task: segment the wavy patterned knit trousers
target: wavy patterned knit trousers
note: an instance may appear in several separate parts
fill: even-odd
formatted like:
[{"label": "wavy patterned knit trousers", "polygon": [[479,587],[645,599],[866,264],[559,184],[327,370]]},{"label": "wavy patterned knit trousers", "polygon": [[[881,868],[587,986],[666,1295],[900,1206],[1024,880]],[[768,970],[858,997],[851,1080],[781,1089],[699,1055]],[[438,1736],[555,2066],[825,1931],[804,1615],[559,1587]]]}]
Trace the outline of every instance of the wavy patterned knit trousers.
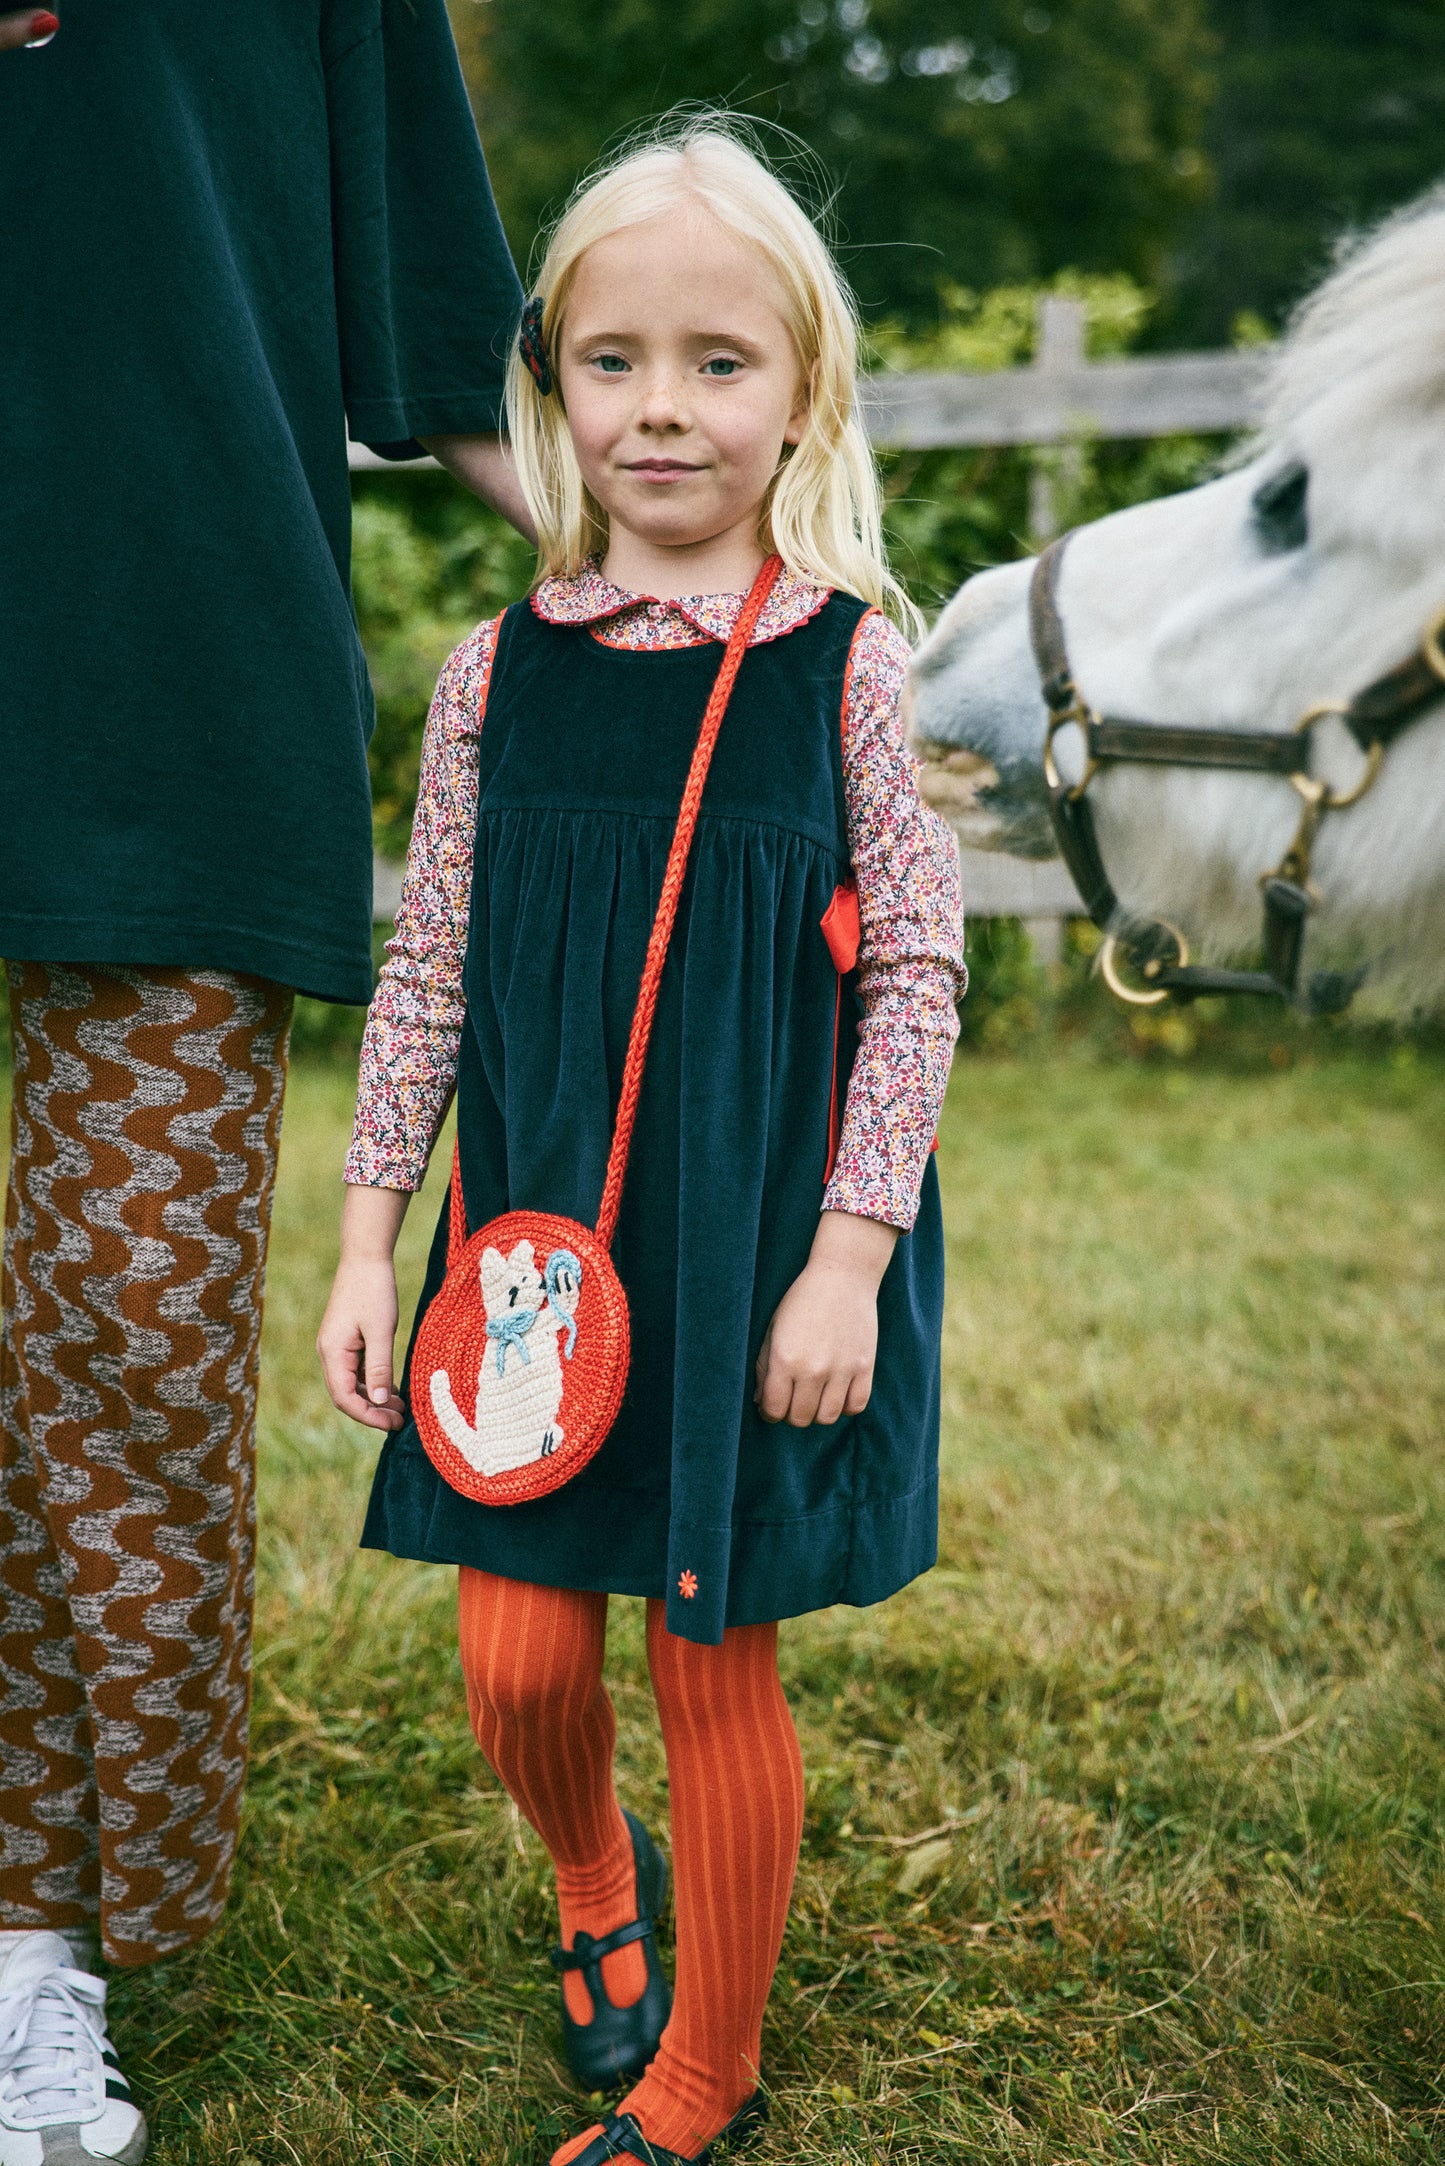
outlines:
[{"label": "wavy patterned knit trousers", "polygon": [[279,1135],[292,993],[233,973],[11,962],[7,967],[15,1058],[0,1341],[0,1926],[81,1930],[99,1920],[106,1955],[117,1964],[141,1964],[200,1940],[220,1918],[232,1866],[246,1756],[254,1545],[254,1426],[263,1277]]}]

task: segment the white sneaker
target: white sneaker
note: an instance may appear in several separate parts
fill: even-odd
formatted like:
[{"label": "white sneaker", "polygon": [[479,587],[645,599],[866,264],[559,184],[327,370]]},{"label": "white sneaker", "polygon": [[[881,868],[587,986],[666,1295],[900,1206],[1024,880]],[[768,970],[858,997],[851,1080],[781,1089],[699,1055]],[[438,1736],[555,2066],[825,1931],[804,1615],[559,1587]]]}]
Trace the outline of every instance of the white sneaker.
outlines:
[{"label": "white sneaker", "polygon": [[0,2166],[94,2166],[98,2160],[133,2166],[146,2157],[149,2137],[143,2117],[133,2104],[105,2027],[105,1982],[71,1966],[71,1951],[58,1933],[36,1931],[0,1933]]}]

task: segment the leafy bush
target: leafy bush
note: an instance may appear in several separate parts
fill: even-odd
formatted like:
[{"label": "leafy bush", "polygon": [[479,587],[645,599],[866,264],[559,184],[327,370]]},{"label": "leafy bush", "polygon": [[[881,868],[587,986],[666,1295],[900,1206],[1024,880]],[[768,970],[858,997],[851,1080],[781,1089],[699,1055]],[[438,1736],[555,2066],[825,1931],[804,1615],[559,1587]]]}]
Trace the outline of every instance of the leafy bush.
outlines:
[{"label": "leafy bush", "polygon": [[357,614],[376,695],[377,725],[370,750],[376,847],[382,855],[396,860],[405,855],[414,808],[423,728],[436,678],[448,654],[478,622],[525,592],[533,564],[532,549],[501,519],[440,474],[414,473],[359,476],[354,486],[353,585]]},{"label": "leafy bush", "polygon": [[[1002,447],[897,452],[885,456],[886,532],[892,561],[922,607],[937,608],[975,571],[1031,553],[1036,545],[1031,501],[1037,477],[1045,477],[1055,529],[1087,522],[1129,505],[1193,486],[1216,464],[1222,445],[1215,437],[1176,436],[1115,444],[1087,437],[1048,448]],[[1085,307],[1085,357],[1097,361],[1119,358],[1140,341],[1155,305],[1153,297],[1124,274],[1088,275],[1069,270],[1046,282],[1006,285],[982,293],[946,282],[941,286],[936,323],[922,334],[890,319],[869,329],[869,363],[897,371],[985,371],[1028,364],[1034,359],[1040,303],[1047,295],[1075,300]]]}]

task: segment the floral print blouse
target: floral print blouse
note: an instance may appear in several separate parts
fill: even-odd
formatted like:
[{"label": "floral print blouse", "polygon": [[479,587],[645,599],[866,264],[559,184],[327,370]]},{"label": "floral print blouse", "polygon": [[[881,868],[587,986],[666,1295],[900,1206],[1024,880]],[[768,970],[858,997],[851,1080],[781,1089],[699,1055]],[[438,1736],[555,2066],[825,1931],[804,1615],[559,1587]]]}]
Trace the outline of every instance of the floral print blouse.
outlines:
[{"label": "floral print blouse", "polygon": [[[835,1165],[822,1206],[910,1228],[943,1100],[957,1029],[955,1004],[966,986],[957,852],[951,832],[919,796],[900,711],[909,658],[907,641],[875,610],[862,619],[853,638],[844,695],[843,762],[847,825],[863,930],[855,984],[862,1015]],[[478,745],[500,618],[482,623],[452,654],[439,679],[424,738],[416,815],[400,907],[366,1026],[354,1129],[344,1172],[348,1184],[418,1189],[454,1088],[465,1009],[463,983],[478,802]],[[726,642],[743,604],[739,594],[712,594],[662,601],[622,591],[589,564],[578,575],[545,579],[531,601],[545,622],[588,625],[604,645],[637,650]],[[823,608],[829,592],[785,570],[774,585],[752,638],[754,645],[784,636]]]}]

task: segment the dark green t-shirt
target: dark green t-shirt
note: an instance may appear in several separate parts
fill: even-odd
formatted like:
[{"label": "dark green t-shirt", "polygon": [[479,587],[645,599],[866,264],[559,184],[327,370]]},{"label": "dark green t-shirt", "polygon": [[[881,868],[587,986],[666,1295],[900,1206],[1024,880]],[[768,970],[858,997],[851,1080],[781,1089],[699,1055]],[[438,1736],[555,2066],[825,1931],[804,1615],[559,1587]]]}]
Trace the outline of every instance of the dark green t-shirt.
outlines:
[{"label": "dark green t-shirt", "polygon": [[0,55],[0,954],[25,959],[221,967],[257,973],[333,1000],[370,998],[370,812],[365,752],[373,705],[350,605],[347,435],[393,453],[419,434],[494,430],[520,292],[498,223],[442,0],[66,0],[61,33],[47,49]]}]

